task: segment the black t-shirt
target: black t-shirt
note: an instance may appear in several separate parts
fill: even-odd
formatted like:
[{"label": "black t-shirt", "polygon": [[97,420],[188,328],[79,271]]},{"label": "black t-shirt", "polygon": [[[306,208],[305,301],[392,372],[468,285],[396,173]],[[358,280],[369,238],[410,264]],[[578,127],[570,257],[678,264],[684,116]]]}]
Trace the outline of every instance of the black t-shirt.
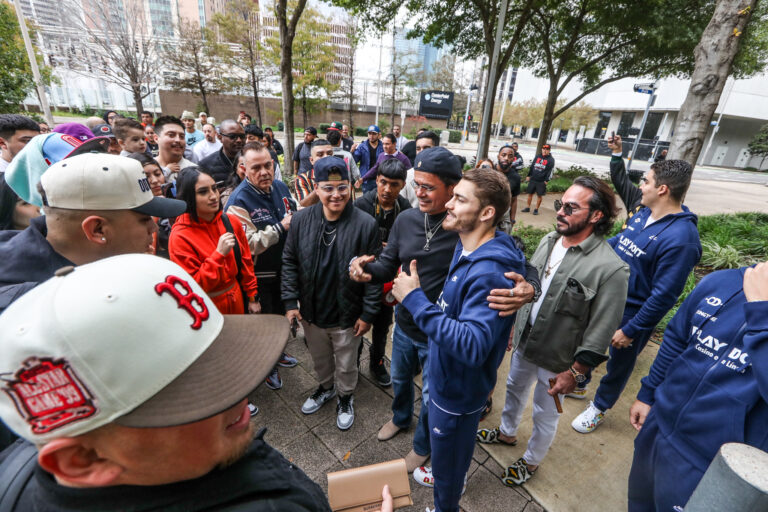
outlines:
[{"label": "black t-shirt", "polygon": [[377,153],[378,143],[376,147],[375,147],[371,145],[370,141],[366,141],[366,144],[368,144],[369,152],[369,169],[375,166],[378,157]]},{"label": "black t-shirt", "polygon": [[338,266],[336,246],[337,242],[337,228],[338,221],[330,221],[324,220],[321,241],[319,248],[318,271],[315,278],[314,300],[317,312],[314,324],[322,328],[338,327],[340,320],[338,301],[338,286],[339,278],[337,274]]},{"label": "black t-shirt", "polygon": [[306,143],[302,142],[295,149],[293,157],[293,161],[299,162],[299,166],[298,173],[305,173],[311,169],[312,165],[310,161],[311,151],[311,145]]},{"label": "black t-shirt", "polygon": [[342,147],[344,151],[351,152],[351,149],[354,144],[354,140],[351,138],[342,138]]}]

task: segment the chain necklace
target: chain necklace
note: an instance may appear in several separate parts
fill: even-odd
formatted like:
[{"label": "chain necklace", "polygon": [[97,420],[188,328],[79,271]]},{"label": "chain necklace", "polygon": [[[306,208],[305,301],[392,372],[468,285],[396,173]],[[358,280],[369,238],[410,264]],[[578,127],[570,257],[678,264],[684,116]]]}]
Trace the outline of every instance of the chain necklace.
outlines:
[{"label": "chain necklace", "polygon": [[424,251],[429,252],[431,239],[434,237],[441,227],[442,223],[448,213],[446,212],[433,228],[429,229],[428,219],[428,215],[426,212],[424,215],[424,225],[426,242],[423,248]]},{"label": "chain necklace", "polygon": [[[328,226],[325,226],[322,237],[322,241],[323,243],[326,247],[330,247],[334,242],[336,238],[337,233],[337,227],[335,227],[331,230],[329,231],[327,230]],[[326,242],[326,236],[329,236],[332,235],[330,241]]]},{"label": "chain necklace", "polygon": [[[545,270],[545,277],[549,277],[552,270],[560,264],[563,260],[567,254],[566,250],[566,254],[557,261],[553,263],[549,262],[547,263],[547,267]],[[550,257],[551,259],[551,255],[550,253]]]}]

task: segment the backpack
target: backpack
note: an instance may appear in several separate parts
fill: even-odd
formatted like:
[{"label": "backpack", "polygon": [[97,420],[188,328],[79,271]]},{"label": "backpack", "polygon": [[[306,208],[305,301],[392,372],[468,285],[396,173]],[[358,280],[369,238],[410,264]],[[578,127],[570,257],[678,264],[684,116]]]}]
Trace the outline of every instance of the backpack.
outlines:
[{"label": "backpack", "polygon": [[32,444],[22,439],[18,439],[7,449],[9,453],[0,465],[0,512],[9,512],[15,509],[18,500],[31,478],[36,465],[37,448]]}]

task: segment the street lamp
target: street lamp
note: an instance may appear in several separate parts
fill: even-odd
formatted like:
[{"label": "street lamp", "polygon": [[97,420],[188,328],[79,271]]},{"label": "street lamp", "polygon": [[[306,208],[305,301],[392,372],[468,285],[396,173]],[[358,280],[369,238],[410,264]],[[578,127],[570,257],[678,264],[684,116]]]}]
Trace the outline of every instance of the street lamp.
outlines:
[{"label": "street lamp", "polygon": [[471,80],[472,84],[469,89],[467,104],[466,113],[465,113],[463,129],[462,133],[461,146],[463,147],[468,137],[467,126],[469,115],[473,91],[478,90],[478,86],[474,84],[474,68],[473,66],[472,76]]}]

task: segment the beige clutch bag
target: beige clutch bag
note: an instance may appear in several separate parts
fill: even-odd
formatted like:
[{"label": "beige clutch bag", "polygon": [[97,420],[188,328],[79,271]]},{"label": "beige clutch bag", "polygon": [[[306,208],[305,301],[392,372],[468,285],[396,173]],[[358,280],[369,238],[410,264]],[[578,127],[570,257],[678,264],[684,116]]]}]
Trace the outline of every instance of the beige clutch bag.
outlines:
[{"label": "beige clutch bag", "polygon": [[410,489],[405,460],[399,459],[377,464],[335,472],[328,474],[328,495],[331,508],[334,512],[372,512],[380,510],[382,502],[381,492],[385,484],[388,484],[394,503],[394,509],[413,505]]}]

